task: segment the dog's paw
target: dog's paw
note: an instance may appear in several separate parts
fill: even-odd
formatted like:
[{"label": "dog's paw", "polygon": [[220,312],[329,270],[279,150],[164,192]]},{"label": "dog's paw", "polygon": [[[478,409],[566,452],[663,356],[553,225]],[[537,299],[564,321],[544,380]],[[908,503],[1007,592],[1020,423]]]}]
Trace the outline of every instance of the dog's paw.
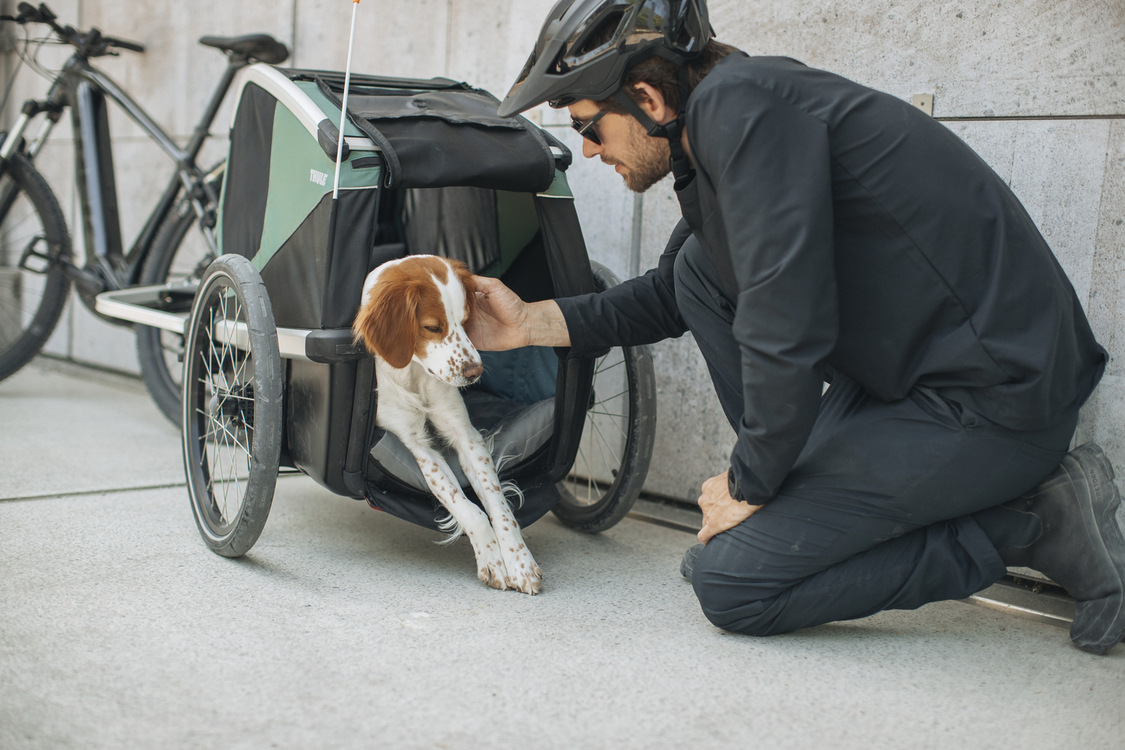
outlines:
[{"label": "dog's paw", "polygon": [[495,542],[490,542],[477,556],[478,578],[489,586],[496,589],[505,590],[510,587],[508,583],[508,577],[503,558],[499,552],[499,545]]},{"label": "dog's paw", "polygon": [[504,554],[505,563],[508,573],[507,584],[509,588],[531,595],[537,594],[541,590],[542,580],[542,571],[531,555],[525,544],[521,542],[515,547],[510,547]]},{"label": "dog's paw", "polygon": [[508,583],[508,587],[530,595],[535,595],[541,590],[542,582],[542,572],[538,565],[534,565],[532,569],[528,571],[522,571],[518,574],[514,576],[509,576]]}]

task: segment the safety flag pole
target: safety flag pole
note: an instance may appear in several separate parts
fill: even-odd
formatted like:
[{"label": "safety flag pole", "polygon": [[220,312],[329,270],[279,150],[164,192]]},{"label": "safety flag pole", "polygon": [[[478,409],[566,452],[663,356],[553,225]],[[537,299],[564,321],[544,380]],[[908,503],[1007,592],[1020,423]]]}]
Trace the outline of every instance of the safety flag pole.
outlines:
[{"label": "safety flag pole", "polygon": [[357,10],[360,0],[352,0],[353,7],[345,72],[344,88],[341,107],[341,114],[338,137],[335,175],[334,180],[333,201],[337,200],[339,191],[340,173],[343,152],[345,127],[347,116],[347,105],[350,86],[350,78]]}]

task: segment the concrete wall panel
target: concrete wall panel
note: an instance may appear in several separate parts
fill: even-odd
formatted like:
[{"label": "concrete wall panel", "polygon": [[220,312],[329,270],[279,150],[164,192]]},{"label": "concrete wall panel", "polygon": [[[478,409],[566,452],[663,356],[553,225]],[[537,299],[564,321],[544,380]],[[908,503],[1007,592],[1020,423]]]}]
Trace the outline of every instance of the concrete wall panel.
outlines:
[{"label": "concrete wall panel", "polygon": [[70,348],[70,358],[79,362],[118,371],[136,374],[141,373],[136,353],[136,340],[131,328],[108,323],[97,317],[74,298],[68,308],[70,312],[69,320],[71,341]]},{"label": "concrete wall panel", "polygon": [[[95,63],[129,92],[160,126],[179,139],[182,145],[191,134],[226,66],[226,57],[221,51],[198,45],[201,36],[234,36],[252,33],[266,33],[291,47],[293,32],[292,0],[281,3],[255,1],[234,3],[217,0],[194,0],[190,3],[139,3],[122,0],[82,0],[80,24],[84,27],[96,26],[106,33],[146,44],[145,54],[122,52],[119,58],[101,58]],[[120,116],[113,121],[115,135],[144,137],[143,132],[126,117]],[[224,133],[229,125],[229,106],[216,120],[214,132]]]},{"label": "concrete wall panel", "polygon": [[654,494],[693,502],[698,498],[702,481],[727,469],[736,436],[721,410],[704,361],[690,333],[678,339],[662,342],[653,347],[654,364],[657,370],[658,390],[657,437],[646,489]]},{"label": "concrete wall panel", "polygon": [[459,80],[468,80],[474,85],[486,89],[502,99],[518,74],[531,50],[543,19],[553,5],[552,0],[523,0],[519,2],[497,3],[486,0],[450,0],[450,58],[446,75]]},{"label": "concrete wall panel", "polygon": [[575,198],[576,208],[590,258],[607,266],[621,279],[629,277],[635,195],[626,189],[618,175],[599,161],[581,158],[581,137],[567,127],[550,129],[552,134],[564,142],[574,155],[574,163],[567,173]]},{"label": "concrete wall panel", "polygon": [[1105,161],[1105,178],[1101,195],[1093,262],[1092,285],[1087,308],[1095,333],[1111,354],[1106,374],[1090,402],[1083,410],[1076,438],[1077,443],[1095,440],[1105,448],[1117,467],[1125,464],[1125,375],[1123,371],[1125,344],[1125,195],[1125,122],[1117,121],[1110,126],[1109,141]]},{"label": "concrete wall panel", "polygon": [[1125,6],[1115,0],[1025,0],[979,3],[918,0],[867,0],[860,4],[831,0],[808,3],[790,3],[777,0],[713,0],[709,4],[717,37],[753,54],[786,55],[907,99],[914,93],[935,93],[935,116],[1024,115],[1081,115],[1125,112],[1125,57],[1122,53]]},{"label": "concrete wall panel", "polygon": [[[367,0],[358,7],[353,58],[353,71],[396,77],[415,77],[428,78],[445,75],[448,50],[449,0],[412,0],[408,5],[390,0]],[[295,67],[344,71],[346,65],[352,4],[330,0],[295,0],[296,49],[293,62]]]},{"label": "concrete wall panel", "polygon": [[1037,224],[1069,276],[1084,305],[1088,305],[1094,249],[1109,127],[1109,121],[1067,122],[1052,121],[1022,124],[1017,139],[1011,186]]},{"label": "concrete wall panel", "polygon": [[[73,50],[69,47],[54,45],[44,45],[37,50],[24,46],[27,39],[34,40],[44,37],[46,27],[31,24],[20,27],[4,24],[3,32],[12,46],[11,51],[3,55],[4,85],[8,83],[12,75],[16,76],[7,104],[0,115],[0,122],[6,130],[18,114],[20,106],[28,98],[43,98],[47,91],[50,82],[38,74],[29,62],[19,63],[19,55],[26,55],[48,71],[60,69]],[[61,0],[50,5],[61,20],[78,18],[80,0]],[[3,0],[0,4],[0,12],[15,15],[18,2],[14,0]]]},{"label": "concrete wall panel", "polygon": [[1110,126],[1108,144],[1105,157],[1104,180],[1101,193],[1093,260],[1092,285],[1087,306],[1092,325],[1099,340],[1111,351],[1110,374],[1120,374],[1125,358],[1116,355],[1125,350],[1125,227],[1125,122],[1117,121]]},{"label": "concrete wall panel", "polygon": [[1110,127],[1110,120],[1073,121],[957,122],[948,125],[981,155],[1012,188],[1052,248],[1084,303],[1089,299],[1093,269],[1093,261]]}]

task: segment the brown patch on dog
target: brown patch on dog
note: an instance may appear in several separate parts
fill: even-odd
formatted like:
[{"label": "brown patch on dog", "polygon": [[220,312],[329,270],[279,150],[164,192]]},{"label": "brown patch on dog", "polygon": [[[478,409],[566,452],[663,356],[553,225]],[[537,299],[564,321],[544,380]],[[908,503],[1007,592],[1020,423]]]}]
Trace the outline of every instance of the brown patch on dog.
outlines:
[{"label": "brown patch on dog", "polygon": [[468,320],[475,308],[475,288],[472,277],[462,262],[425,256],[414,256],[406,259],[382,272],[358,313],[353,325],[356,340],[362,340],[369,352],[376,354],[396,369],[406,368],[415,354],[423,358],[429,343],[441,341],[449,333],[450,323],[446,319],[445,308],[433,279],[446,284],[451,267],[464,289],[466,313],[464,322]]}]

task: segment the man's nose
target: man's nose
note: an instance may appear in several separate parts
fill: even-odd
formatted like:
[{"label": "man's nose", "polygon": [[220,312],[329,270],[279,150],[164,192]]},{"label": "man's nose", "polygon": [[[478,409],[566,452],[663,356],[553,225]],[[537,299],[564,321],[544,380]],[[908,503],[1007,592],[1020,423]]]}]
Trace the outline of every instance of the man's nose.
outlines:
[{"label": "man's nose", "polygon": [[596,144],[588,138],[583,138],[583,156],[589,159],[599,155],[602,151],[602,147],[600,144]]}]

